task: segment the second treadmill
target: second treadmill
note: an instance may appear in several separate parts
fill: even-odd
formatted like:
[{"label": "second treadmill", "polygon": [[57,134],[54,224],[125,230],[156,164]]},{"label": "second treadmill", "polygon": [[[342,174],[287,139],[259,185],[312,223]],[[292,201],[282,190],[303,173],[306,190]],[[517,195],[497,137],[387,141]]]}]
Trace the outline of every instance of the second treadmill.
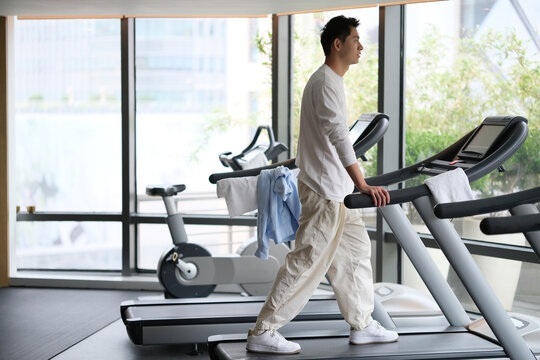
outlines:
[{"label": "second treadmill", "polygon": [[[128,335],[133,342],[140,345],[205,343],[211,334],[245,332],[255,321],[266,297],[219,297],[180,299],[152,300],[151,301],[137,300],[126,301],[121,304],[120,311]],[[303,310],[282,332],[286,335],[295,331],[309,332],[313,329],[318,329],[323,322],[323,328],[337,334],[347,333],[349,329],[342,316],[333,295],[316,295],[311,299]],[[384,136],[389,124],[388,115],[380,113],[367,113],[362,115],[350,129],[351,139],[357,158],[360,158]],[[214,174],[210,176],[210,182],[215,183],[222,178],[250,176],[257,175],[261,170],[281,165],[294,168],[294,158],[283,162],[261,168]],[[387,314],[378,305],[375,315],[381,323],[386,324],[390,321]]]}]

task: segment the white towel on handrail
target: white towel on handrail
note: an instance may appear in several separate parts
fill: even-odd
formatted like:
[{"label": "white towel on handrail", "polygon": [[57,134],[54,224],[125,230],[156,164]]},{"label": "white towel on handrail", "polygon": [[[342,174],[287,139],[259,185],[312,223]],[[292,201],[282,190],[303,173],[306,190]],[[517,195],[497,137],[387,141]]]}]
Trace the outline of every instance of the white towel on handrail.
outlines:
[{"label": "white towel on handrail", "polygon": [[462,201],[473,200],[474,198],[467,176],[461,167],[424,180],[424,183],[429,189],[433,197],[435,204]]},{"label": "white towel on handrail", "polygon": [[257,210],[257,188],[258,176],[248,176],[246,177],[227,178],[217,181],[216,186],[217,186],[216,191],[218,198],[225,198],[226,203],[230,216],[237,216],[253,210]]}]

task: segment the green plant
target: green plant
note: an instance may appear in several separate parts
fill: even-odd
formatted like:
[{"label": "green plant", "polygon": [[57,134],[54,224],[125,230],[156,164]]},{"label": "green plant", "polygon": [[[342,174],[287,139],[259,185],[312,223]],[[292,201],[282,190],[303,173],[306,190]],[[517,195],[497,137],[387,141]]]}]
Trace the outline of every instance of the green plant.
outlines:
[{"label": "green plant", "polygon": [[[409,166],[420,159],[434,154],[466,131],[471,130],[486,117],[492,115],[520,115],[529,119],[529,135],[525,143],[505,164],[506,172],[503,174],[495,172],[474,183],[471,187],[486,196],[500,193],[504,193],[539,185],[540,160],[536,154],[540,145],[540,128],[538,124],[540,112],[540,63],[529,56],[524,42],[517,37],[515,30],[503,33],[490,30],[481,35],[472,35],[455,41],[453,53],[446,44],[452,43],[440,33],[436,27],[432,27],[424,36],[417,55],[408,59],[407,65],[406,144],[406,162]],[[453,60],[449,61],[448,54],[453,54]]]},{"label": "green plant", "polygon": [[31,94],[28,98],[29,101],[33,101],[37,102],[45,100],[44,99],[43,95],[38,93]]}]

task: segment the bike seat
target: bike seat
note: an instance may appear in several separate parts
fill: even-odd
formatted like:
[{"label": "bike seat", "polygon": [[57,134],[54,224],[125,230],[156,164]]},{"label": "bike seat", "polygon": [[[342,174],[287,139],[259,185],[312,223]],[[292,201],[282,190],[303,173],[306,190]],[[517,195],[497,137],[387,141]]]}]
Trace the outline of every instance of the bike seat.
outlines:
[{"label": "bike seat", "polygon": [[150,196],[173,196],[185,190],[186,186],[183,184],[178,184],[176,185],[148,185],[146,188],[146,194]]}]

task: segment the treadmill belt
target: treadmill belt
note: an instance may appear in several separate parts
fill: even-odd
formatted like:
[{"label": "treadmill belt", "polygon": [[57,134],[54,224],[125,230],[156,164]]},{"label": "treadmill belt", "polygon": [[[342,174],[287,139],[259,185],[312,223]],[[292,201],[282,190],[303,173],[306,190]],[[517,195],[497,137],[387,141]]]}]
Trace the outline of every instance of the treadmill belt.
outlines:
[{"label": "treadmill belt", "polygon": [[[348,336],[305,339],[288,338],[299,343],[302,348],[302,353],[289,355],[280,355],[279,359],[389,359],[410,360],[433,359],[463,359],[471,356],[475,358],[504,357],[505,353],[502,348],[484,339],[469,333],[461,333],[428,334],[416,335],[400,335],[398,342],[383,344],[354,345],[348,344]],[[217,343],[213,349],[217,359],[263,359],[276,358],[277,355],[250,353],[245,350],[245,340],[241,341]]]}]

